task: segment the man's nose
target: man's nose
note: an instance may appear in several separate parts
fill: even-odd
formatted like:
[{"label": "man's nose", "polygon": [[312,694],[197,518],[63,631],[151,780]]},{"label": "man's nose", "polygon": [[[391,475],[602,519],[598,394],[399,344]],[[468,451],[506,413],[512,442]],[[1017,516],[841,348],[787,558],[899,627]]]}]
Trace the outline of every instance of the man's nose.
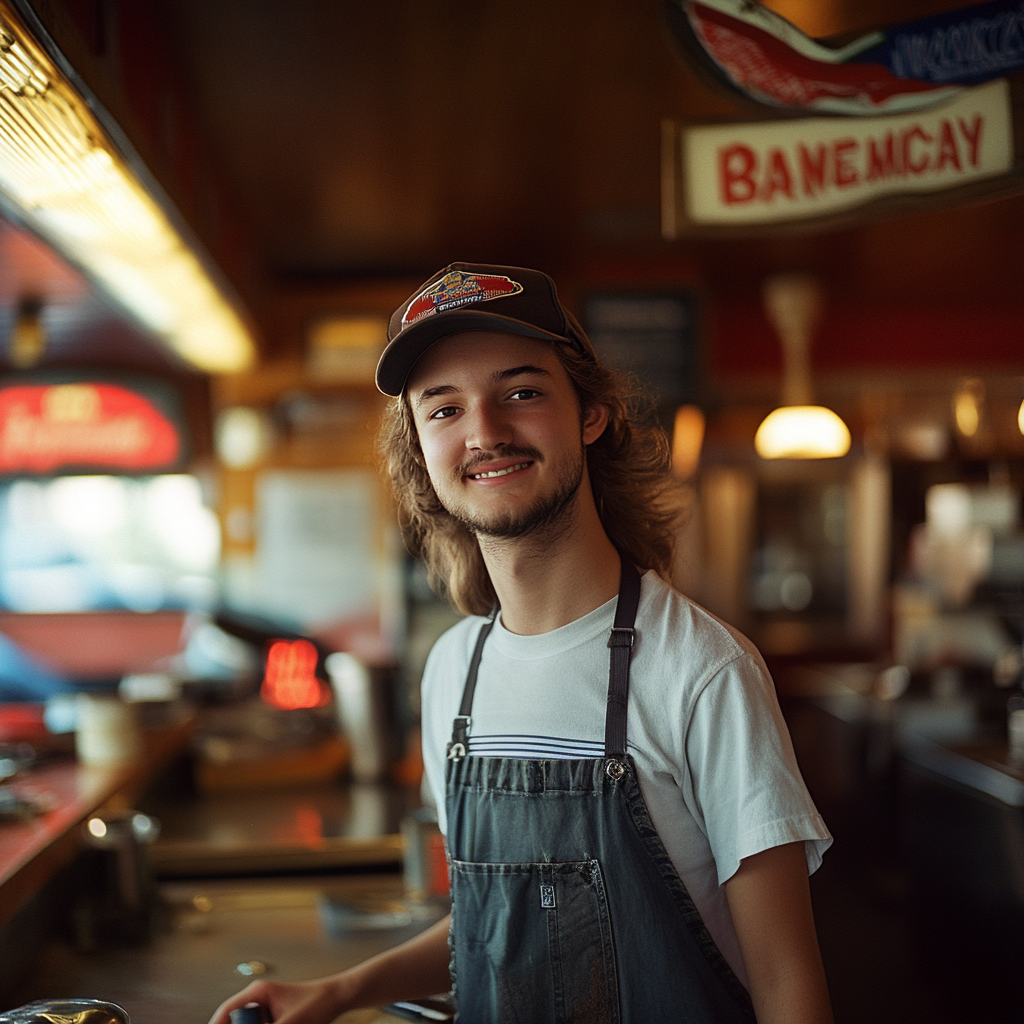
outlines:
[{"label": "man's nose", "polygon": [[466,438],[466,448],[473,450],[493,450],[508,444],[512,439],[511,423],[499,406],[492,403],[481,403],[472,410]]}]

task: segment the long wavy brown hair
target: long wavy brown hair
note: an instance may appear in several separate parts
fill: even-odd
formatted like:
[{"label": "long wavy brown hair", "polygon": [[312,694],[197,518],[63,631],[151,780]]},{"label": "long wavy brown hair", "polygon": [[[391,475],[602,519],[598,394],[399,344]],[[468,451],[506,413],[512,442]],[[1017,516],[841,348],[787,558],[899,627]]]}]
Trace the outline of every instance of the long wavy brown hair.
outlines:
[{"label": "long wavy brown hair", "polygon": [[[667,437],[657,418],[654,404],[635,379],[581,355],[565,345],[554,346],[574,388],[581,413],[599,403],[609,408],[609,421],[602,435],[587,448],[587,467],[598,514],[610,539],[642,569],[652,569],[669,578],[680,505],[669,497],[678,485],[670,470],[670,450]],[[425,562],[431,586],[466,614],[487,615],[497,600],[476,537],[441,505],[429,478],[407,395],[389,401],[378,438],[378,449],[395,494],[400,525],[408,551]]]}]

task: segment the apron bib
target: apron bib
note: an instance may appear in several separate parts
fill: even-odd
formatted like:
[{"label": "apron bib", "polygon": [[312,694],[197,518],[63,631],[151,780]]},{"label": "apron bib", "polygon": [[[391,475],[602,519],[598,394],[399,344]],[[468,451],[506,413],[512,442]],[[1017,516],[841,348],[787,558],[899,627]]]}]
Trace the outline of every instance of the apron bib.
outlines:
[{"label": "apron bib", "polygon": [[633,759],[626,753],[626,718],[630,662],[640,587],[638,570],[623,556],[620,589],[611,637],[605,753],[601,758],[545,760],[466,756],[473,696],[482,652],[495,616],[480,629],[448,752],[446,797],[452,897],[451,966],[458,1024],[751,1024],[755,1018],[748,993],[717,949],[656,831],[640,791]]}]

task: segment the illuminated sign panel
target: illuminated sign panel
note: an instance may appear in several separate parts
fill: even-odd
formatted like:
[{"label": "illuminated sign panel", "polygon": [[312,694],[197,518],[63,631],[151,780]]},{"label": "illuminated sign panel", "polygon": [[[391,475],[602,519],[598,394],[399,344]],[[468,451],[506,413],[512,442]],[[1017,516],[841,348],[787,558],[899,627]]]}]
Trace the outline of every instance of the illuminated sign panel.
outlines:
[{"label": "illuminated sign panel", "polygon": [[889,212],[942,203],[945,196],[1019,190],[1014,133],[1018,117],[1005,79],[963,91],[953,99],[925,110],[895,115],[853,118],[819,117],[682,127],[675,142],[678,155],[666,181],[665,232],[670,237],[690,227],[732,227],[820,221],[884,206]]},{"label": "illuminated sign panel", "polygon": [[181,431],[167,410],[151,396],[118,384],[103,382],[44,383],[19,381],[0,387],[0,474],[46,475],[81,469],[128,473],[164,473],[177,467],[183,455]]}]

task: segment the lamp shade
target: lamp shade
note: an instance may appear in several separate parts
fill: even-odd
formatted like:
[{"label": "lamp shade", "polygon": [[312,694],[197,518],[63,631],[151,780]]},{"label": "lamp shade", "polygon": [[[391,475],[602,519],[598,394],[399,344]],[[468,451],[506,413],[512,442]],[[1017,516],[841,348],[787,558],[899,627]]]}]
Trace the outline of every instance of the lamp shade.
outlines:
[{"label": "lamp shade", "polygon": [[851,440],[849,429],[836,413],[822,406],[783,406],[770,413],[761,424],[755,436],[755,447],[758,454],[765,459],[783,458],[806,459],[841,457],[849,451]]}]

